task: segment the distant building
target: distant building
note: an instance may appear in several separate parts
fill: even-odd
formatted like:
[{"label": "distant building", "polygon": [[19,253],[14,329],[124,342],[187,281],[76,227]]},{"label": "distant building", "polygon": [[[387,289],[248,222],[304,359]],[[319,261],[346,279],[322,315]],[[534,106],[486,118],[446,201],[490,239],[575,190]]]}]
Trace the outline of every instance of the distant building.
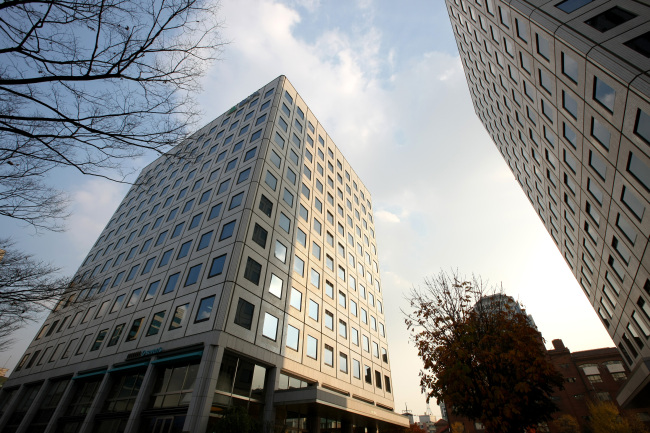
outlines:
[{"label": "distant building", "polygon": [[[587,421],[588,413],[588,402],[609,401],[619,406],[616,400],[616,396],[625,383],[631,373],[617,349],[613,347],[572,352],[565,347],[561,339],[552,340],[554,348],[547,352],[551,362],[564,377],[564,389],[555,393],[553,397],[560,410],[553,415],[554,420],[564,414],[574,416],[583,428]],[[628,410],[628,414],[634,414],[646,423],[650,422],[650,399],[646,399],[646,406]],[[558,431],[553,424],[549,423],[549,430],[553,433]]]},{"label": "distant building", "polygon": [[[554,349],[547,351],[549,359],[564,378],[564,389],[556,391],[552,398],[560,409],[551,416],[554,420],[565,414],[575,417],[583,429],[587,422],[588,412],[588,402],[610,401],[620,409],[615,397],[630,375],[630,371],[615,347],[572,352],[565,346],[560,338],[552,341]],[[456,416],[449,411],[448,419],[450,427],[459,422],[464,425],[463,433],[482,433],[486,430],[480,422],[473,422],[465,418]],[[626,410],[628,414],[634,415],[647,424],[650,423],[650,404],[646,402],[646,406]],[[558,433],[553,422],[540,426],[539,432]]]},{"label": "distant building", "polygon": [[436,433],[436,417],[429,414],[430,415],[420,415],[419,418],[418,426],[424,430],[428,433]]}]

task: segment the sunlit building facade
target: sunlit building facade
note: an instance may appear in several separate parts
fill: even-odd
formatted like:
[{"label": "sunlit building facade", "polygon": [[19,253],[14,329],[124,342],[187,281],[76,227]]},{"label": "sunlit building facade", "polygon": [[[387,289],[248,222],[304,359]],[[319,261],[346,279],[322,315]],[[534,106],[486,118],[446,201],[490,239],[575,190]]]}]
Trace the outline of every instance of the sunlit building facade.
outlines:
[{"label": "sunlit building facade", "polygon": [[631,407],[650,400],[650,253],[647,247],[650,234],[650,47],[650,6],[645,2],[629,0],[445,0],[476,113],[514,174],[621,353],[632,373],[616,398],[621,405]]},{"label": "sunlit building facade", "polygon": [[81,289],[73,291],[50,314],[0,393],[0,430],[4,432],[211,432],[226,407],[242,406],[267,429],[277,425],[290,432],[375,431],[408,423],[393,411],[393,393],[371,195],[290,82],[283,75],[257,91],[144,168],[79,269],[76,278]]}]

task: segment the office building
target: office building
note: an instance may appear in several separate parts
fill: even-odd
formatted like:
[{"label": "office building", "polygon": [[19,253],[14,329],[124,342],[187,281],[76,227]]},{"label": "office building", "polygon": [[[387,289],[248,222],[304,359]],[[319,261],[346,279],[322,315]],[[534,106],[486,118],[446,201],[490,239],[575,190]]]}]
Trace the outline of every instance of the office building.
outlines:
[{"label": "office building", "polygon": [[550,234],[631,370],[630,376],[616,398],[624,407],[634,407],[650,400],[650,251],[647,247],[650,232],[650,171],[650,6],[645,2],[629,0],[445,0],[475,110]]},{"label": "office building", "polygon": [[4,432],[212,432],[225,408],[242,406],[267,429],[279,425],[286,431],[377,431],[392,426],[406,426],[406,418],[393,412],[393,392],[371,194],[286,77],[281,76],[243,100],[144,169],[86,257],[76,276],[79,288],[60,301],[26,351],[0,394],[0,429]]}]

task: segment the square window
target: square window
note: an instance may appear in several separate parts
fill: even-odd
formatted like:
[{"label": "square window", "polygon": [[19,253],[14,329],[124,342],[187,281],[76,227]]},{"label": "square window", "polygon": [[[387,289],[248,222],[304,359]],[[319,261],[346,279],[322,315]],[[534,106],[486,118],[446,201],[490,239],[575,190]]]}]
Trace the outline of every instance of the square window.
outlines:
[{"label": "square window", "polygon": [[261,275],[262,265],[253,259],[248,257],[244,273],[244,277],[255,285],[259,285]]},{"label": "square window", "polygon": [[256,222],[253,231],[252,240],[265,250],[268,233],[267,230],[266,230],[258,224]]},{"label": "square window", "polygon": [[319,304],[313,300],[311,299],[310,298],[309,307],[309,311],[308,313],[310,318],[316,321],[320,320],[319,319]]},{"label": "square window", "polygon": [[314,359],[317,359],[318,353],[318,340],[312,336],[308,335],[307,338],[307,356],[308,356]]},{"label": "square window", "polygon": [[301,292],[295,288],[292,287],[290,303],[290,305],[299,311],[303,310],[302,309],[302,292]]},{"label": "square window", "polygon": [[235,314],[234,323],[246,329],[250,330],[252,325],[255,306],[252,304],[241,298],[239,298],[236,312]]},{"label": "square window", "polygon": [[293,269],[298,275],[303,276],[304,276],[304,268],[305,264],[303,260],[301,258],[296,255],[294,255],[294,264]]},{"label": "square window", "polygon": [[236,222],[236,221],[237,220],[226,223],[222,228],[221,234],[219,239],[220,241],[229,238],[233,235]]},{"label": "square window", "polygon": [[634,133],[646,142],[650,144],[650,115],[649,115],[640,109],[638,109],[634,129]]},{"label": "square window", "polygon": [[565,0],[555,5],[556,7],[566,13],[571,13],[584,6],[594,1],[595,0]]},{"label": "square window", "polygon": [[210,318],[214,303],[215,295],[214,295],[201,299],[195,319],[195,323],[203,322]]},{"label": "square window", "polygon": [[226,259],[227,254],[223,254],[223,255],[217,257],[213,259],[210,270],[208,276],[208,278],[210,278],[221,274],[223,271]]},{"label": "square window", "polygon": [[208,216],[208,220],[211,220],[219,216],[221,208],[223,203],[219,203],[211,208],[210,214]]},{"label": "square window", "polygon": [[268,291],[275,296],[279,298],[283,297],[282,296],[282,289],[283,283],[282,279],[277,276],[274,274],[272,274],[270,279]]},{"label": "square window", "polygon": [[333,349],[332,347],[328,345],[324,345],[324,350],[323,355],[324,353],[324,357],[323,359],[325,364],[331,367],[333,367]]},{"label": "square window", "polygon": [[609,150],[611,137],[611,133],[608,128],[604,125],[598,120],[592,116],[591,135],[607,150]]},{"label": "square window", "polygon": [[286,263],[287,247],[278,240],[276,240],[276,242],[274,252],[274,256],[283,263]]},{"label": "square window", "polygon": [[189,307],[189,303],[182,305],[176,307],[175,311],[170,324],[169,330],[173,330],[182,327],[183,320],[187,313]]},{"label": "square window", "polygon": [[547,60],[550,60],[551,55],[550,54],[550,45],[548,40],[539,34],[536,34],[537,51],[541,56]]},{"label": "square window", "polygon": [[273,206],[273,204],[266,196],[262,195],[260,199],[259,206],[259,208],[263,213],[269,217],[271,217]]},{"label": "square window", "polygon": [[277,335],[278,322],[278,318],[267,312],[265,312],[264,322],[263,326],[262,335],[267,338],[272,339],[270,340],[276,341]]},{"label": "square window", "polygon": [[605,32],[614,28],[628,21],[637,16],[637,15],[619,7],[616,6],[595,16],[585,21],[586,24],[594,28],[600,32]]},{"label": "square window", "polygon": [[613,113],[616,94],[615,90],[611,87],[603,80],[594,75],[593,98],[600,104],[610,112]]},{"label": "square window", "polygon": [[650,32],[647,32],[630,40],[623,44],[636,51],[646,57],[650,58]]},{"label": "square window", "polygon": [[199,241],[199,243],[197,247],[197,251],[199,251],[203,249],[208,247],[210,243],[212,234],[214,232],[210,231],[202,235]]},{"label": "square window", "polygon": [[172,292],[175,290],[176,284],[180,276],[180,273],[176,273],[172,275],[171,275],[168,279],[162,294],[167,294]]},{"label": "square window", "polygon": [[299,349],[299,339],[300,331],[296,328],[288,324],[287,329],[287,335],[286,346],[296,351],[300,350]]},{"label": "square window", "polygon": [[199,264],[194,266],[189,269],[185,284],[184,286],[186,287],[195,284],[198,280],[202,266],[202,264]]}]

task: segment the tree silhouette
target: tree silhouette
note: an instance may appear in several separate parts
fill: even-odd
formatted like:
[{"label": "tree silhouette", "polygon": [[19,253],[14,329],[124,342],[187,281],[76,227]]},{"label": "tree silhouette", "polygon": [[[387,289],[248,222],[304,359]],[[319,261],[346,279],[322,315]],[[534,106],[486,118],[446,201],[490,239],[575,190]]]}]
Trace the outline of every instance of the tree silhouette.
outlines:
[{"label": "tree silhouette", "polygon": [[164,152],[184,137],[187,125],[194,122],[198,115],[192,96],[199,86],[199,80],[220,47],[215,1],[203,0],[9,0],[0,3],[0,215],[24,221],[38,228],[62,230],[61,218],[66,217],[66,196],[46,182],[45,177],[57,168],[72,168],[79,173],[122,181],[125,177],[124,162],[147,151]]},{"label": "tree silhouette", "polygon": [[451,413],[481,422],[488,433],[520,432],[548,419],[556,407],[550,398],[555,388],[562,386],[562,377],[546,358],[542,337],[518,305],[510,298],[499,292],[486,297],[488,291],[479,278],[469,281],[462,279],[456,274],[448,275],[443,272],[426,280],[424,289],[412,289],[409,298],[412,311],[407,314],[406,325],[425,367],[420,373],[420,385],[428,400],[432,398],[445,402]]}]

